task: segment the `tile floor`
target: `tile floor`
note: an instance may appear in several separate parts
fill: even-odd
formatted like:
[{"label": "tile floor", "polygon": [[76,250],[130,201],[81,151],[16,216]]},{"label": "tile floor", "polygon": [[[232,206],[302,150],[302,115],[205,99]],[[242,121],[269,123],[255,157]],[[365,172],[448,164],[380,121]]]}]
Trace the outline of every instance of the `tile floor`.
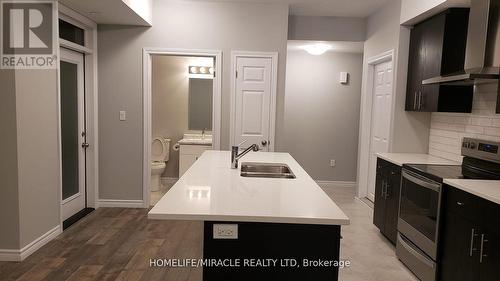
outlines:
[{"label": "tile floor", "polygon": [[381,235],[379,231],[372,223],[373,217],[373,209],[361,200],[354,197],[354,190],[351,188],[339,187],[323,187],[326,193],[335,201],[351,220],[351,224],[342,228],[341,253],[341,259],[350,259],[352,263],[351,267],[340,270],[340,281],[416,281],[418,280],[397,258],[395,254],[395,248],[386,238]]}]

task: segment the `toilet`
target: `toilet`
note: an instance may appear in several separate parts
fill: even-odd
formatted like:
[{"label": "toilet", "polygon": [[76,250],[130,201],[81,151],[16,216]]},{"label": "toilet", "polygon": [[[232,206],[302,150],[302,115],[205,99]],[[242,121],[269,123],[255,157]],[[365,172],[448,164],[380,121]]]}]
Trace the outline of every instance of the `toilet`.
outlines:
[{"label": "toilet", "polygon": [[151,172],[151,180],[150,191],[158,191],[162,188],[161,180],[161,176],[164,172],[166,167],[166,162],[169,160],[170,142],[172,140],[161,137],[155,137],[152,142],[151,151],[152,155]]}]

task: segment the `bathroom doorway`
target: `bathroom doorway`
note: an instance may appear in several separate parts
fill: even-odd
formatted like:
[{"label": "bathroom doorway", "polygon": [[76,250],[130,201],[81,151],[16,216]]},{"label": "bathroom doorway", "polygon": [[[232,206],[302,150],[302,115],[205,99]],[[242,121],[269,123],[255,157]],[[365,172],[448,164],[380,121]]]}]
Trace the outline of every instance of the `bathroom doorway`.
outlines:
[{"label": "bathroom doorway", "polygon": [[145,206],[154,206],[164,195],[202,154],[205,150],[219,149],[220,107],[220,78],[216,70],[220,70],[220,52],[149,52],[145,51],[145,112],[144,189]]}]

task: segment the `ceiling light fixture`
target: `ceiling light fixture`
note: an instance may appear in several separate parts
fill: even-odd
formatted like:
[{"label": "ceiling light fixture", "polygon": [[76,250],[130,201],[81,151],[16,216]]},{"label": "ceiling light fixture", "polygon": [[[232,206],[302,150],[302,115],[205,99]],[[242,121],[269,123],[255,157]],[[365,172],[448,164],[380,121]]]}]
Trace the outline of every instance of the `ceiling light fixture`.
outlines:
[{"label": "ceiling light fixture", "polygon": [[306,45],[302,47],[300,47],[309,53],[309,54],[314,55],[321,55],[325,53],[327,51],[333,48],[331,47],[333,46],[323,43],[316,43],[314,44]]}]

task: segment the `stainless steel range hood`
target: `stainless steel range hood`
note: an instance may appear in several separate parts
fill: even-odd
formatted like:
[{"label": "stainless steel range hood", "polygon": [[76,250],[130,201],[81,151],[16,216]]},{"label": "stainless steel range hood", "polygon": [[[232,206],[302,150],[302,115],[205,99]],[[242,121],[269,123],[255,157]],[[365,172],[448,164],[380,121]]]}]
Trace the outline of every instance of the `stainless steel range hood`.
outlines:
[{"label": "stainless steel range hood", "polygon": [[455,85],[471,85],[498,81],[500,77],[500,0],[471,0],[471,7],[469,17],[465,63],[464,70],[459,72],[443,76],[435,77],[421,81],[425,85],[432,84]]}]

